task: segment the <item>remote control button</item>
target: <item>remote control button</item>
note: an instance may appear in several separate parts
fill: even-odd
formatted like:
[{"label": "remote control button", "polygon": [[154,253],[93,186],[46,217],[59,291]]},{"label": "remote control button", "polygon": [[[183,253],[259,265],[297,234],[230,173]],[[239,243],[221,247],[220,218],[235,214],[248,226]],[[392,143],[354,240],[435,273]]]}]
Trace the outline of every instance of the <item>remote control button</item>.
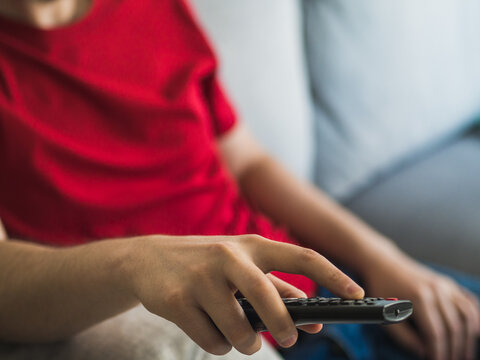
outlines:
[{"label": "remote control button", "polygon": [[340,304],[345,305],[354,305],[352,304],[357,303],[353,300],[342,300],[340,303]]},{"label": "remote control button", "polygon": [[398,298],[387,298],[384,300],[391,301],[398,301]]}]

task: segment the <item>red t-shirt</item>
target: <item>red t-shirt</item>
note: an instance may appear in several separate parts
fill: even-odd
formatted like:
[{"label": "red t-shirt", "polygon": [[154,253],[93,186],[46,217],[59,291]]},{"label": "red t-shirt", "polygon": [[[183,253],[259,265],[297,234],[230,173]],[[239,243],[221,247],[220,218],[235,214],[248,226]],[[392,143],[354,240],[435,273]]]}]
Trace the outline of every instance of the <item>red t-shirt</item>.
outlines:
[{"label": "red t-shirt", "polygon": [[[0,217],[11,237],[58,246],[69,246],[107,238],[147,234],[206,235],[257,233],[274,240],[293,242],[285,231],[272,225],[270,221],[249,206],[219,157],[216,137],[234,127],[235,116],[217,81],[215,57],[184,1],[178,0],[97,0],[86,17],[75,24],[53,30],[41,30],[0,18]],[[315,286],[303,276],[283,275],[287,279],[310,294]]]}]

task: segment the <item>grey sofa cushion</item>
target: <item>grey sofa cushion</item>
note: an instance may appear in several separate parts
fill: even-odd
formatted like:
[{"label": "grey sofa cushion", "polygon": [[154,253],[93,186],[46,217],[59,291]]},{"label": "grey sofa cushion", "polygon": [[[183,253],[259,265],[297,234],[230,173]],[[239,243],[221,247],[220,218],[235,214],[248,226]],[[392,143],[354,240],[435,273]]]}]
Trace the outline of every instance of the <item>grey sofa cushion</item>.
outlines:
[{"label": "grey sofa cushion", "polygon": [[300,2],[288,0],[241,0],[237,1],[219,0],[193,0],[194,4],[219,53],[221,64],[221,71],[228,89],[237,107],[241,117],[249,126],[262,143],[288,167],[302,178],[311,178],[313,165],[313,139],[311,113],[311,106],[306,78],[306,70],[303,46],[302,27],[300,21]]},{"label": "grey sofa cushion", "polygon": [[348,202],[348,207],[380,231],[393,239],[405,250],[419,259],[438,263],[480,275],[480,135],[469,135],[415,163],[372,187]]},{"label": "grey sofa cushion", "polygon": [[308,58],[315,104],[315,115],[317,158],[316,178],[319,185],[337,198],[345,199],[404,159],[459,131],[466,126],[480,109],[480,21],[480,0],[401,0],[304,0]]}]

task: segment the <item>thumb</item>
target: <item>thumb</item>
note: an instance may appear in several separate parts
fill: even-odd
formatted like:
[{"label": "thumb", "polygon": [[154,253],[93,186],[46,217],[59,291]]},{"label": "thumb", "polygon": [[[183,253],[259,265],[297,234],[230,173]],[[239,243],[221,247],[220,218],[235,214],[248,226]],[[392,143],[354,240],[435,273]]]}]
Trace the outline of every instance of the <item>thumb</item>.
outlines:
[{"label": "thumb", "polygon": [[426,354],[426,349],[422,342],[422,341],[417,332],[407,323],[401,323],[403,324],[391,325],[385,327],[387,331],[391,335],[394,340],[404,347],[420,357],[420,358],[424,358]]}]

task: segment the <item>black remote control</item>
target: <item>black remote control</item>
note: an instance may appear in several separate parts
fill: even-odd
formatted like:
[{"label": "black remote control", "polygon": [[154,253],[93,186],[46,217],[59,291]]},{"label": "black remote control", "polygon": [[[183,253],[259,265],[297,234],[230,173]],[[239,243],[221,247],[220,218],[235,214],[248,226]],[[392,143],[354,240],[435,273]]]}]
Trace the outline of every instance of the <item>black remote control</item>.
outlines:
[{"label": "black remote control", "polygon": [[[335,298],[314,297],[312,298],[286,298],[282,299],[286,306],[295,324],[296,325],[344,323],[385,324],[394,324],[406,320],[413,312],[413,306],[411,302],[407,300],[399,300],[395,298],[366,298],[359,300],[350,300]],[[267,330],[265,326],[247,299],[241,298],[236,300],[238,300],[254,330],[259,332]]]}]

